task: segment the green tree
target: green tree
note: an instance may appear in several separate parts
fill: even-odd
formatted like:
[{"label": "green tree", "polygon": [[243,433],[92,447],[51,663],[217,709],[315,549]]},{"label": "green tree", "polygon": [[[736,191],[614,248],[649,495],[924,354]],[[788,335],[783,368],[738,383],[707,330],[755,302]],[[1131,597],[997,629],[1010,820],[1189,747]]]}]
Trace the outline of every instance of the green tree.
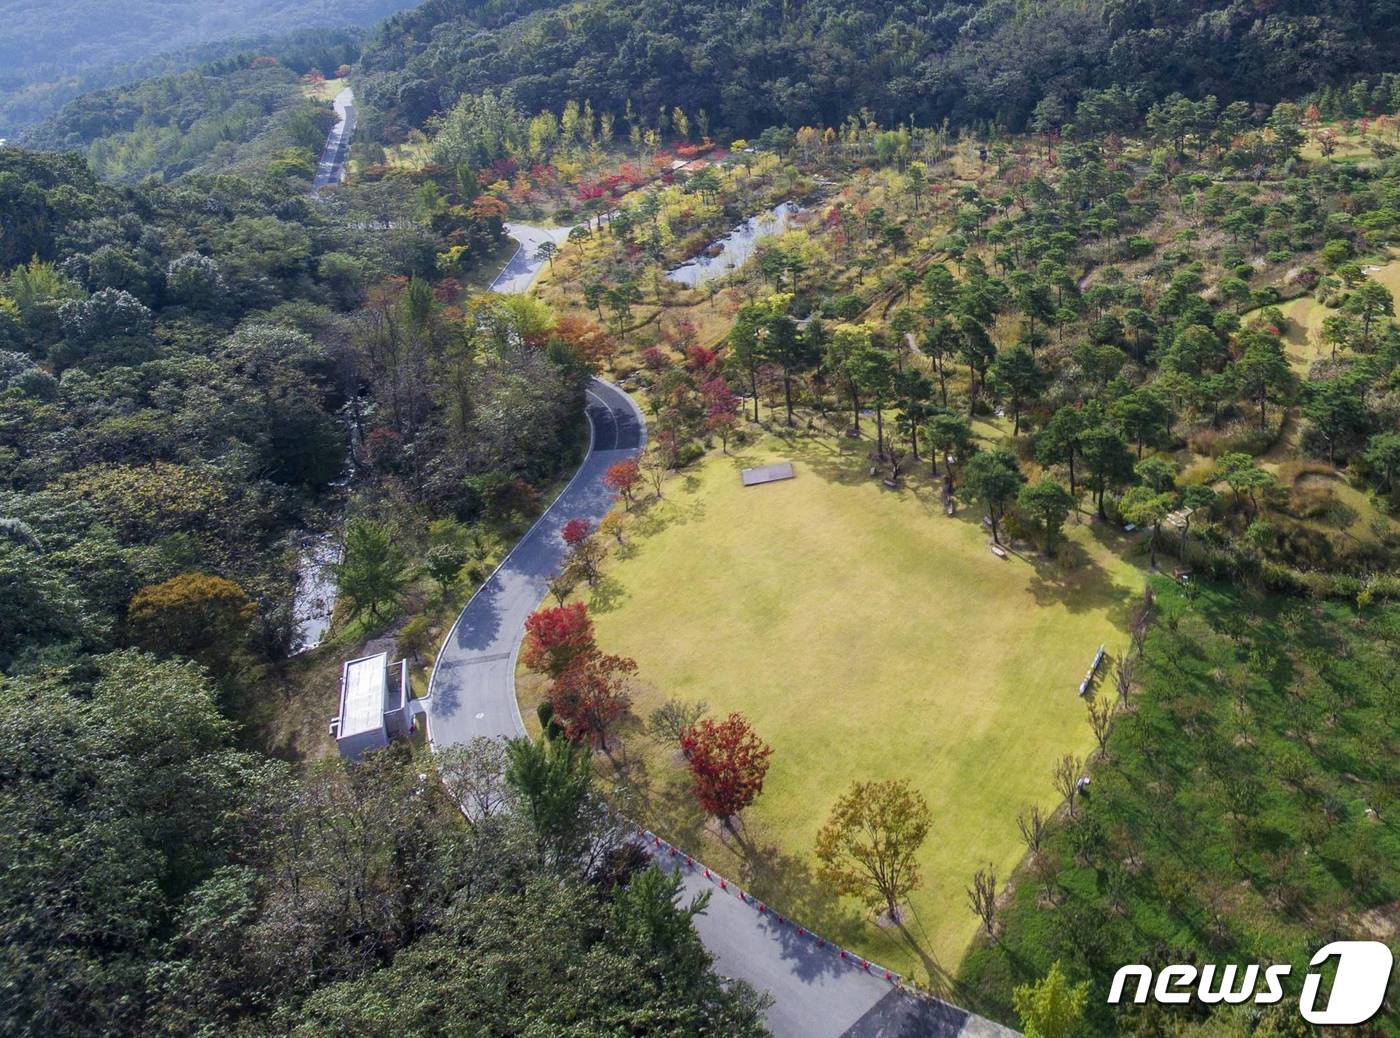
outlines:
[{"label": "green tree", "polygon": [[1070,491],[1072,496],[1077,497],[1075,462],[1079,452],[1079,439],[1084,429],[1083,413],[1077,408],[1069,405],[1057,409],[1036,438],[1036,460],[1043,466],[1062,464],[1067,465]]},{"label": "green tree", "polygon": [[1214,505],[1217,495],[1211,487],[1198,484],[1191,484],[1182,489],[1182,503],[1190,511],[1183,517],[1181,525],[1181,545],[1180,556],[1185,561],[1191,521],[1195,513],[1207,511]]},{"label": "green tree", "polygon": [[1361,322],[1362,340],[1362,349],[1369,352],[1373,325],[1378,318],[1394,315],[1394,302],[1392,294],[1384,285],[1372,278],[1365,278],[1349,295],[1344,305],[1344,311],[1359,318]]},{"label": "green tree", "polygon": [[925,437],[930,449],[932,470],[937,471],[939,458],[942,457],[950,486],[953,480],[953,464],[946,459],[953,456],[959,466],[965,465],[976,441],[970,423],[962,416],[950,413],[938,413],[925,425]]},{"label": "green tree", "polygon": [[461,571],[468,559],[468,552],[466,546],[455,543],[440,543],[429,549],[425,563],[425,568],[428,574],[439,587],[441,595],[445,597],[460,578]]},{"label": "green tree", "polygon": [[1013,416],[1013,436],[1019,436],[1022,409],[1027,402],[1033,400],[1042,392],[1048,381],[1047,375],[1039,366],[1030,350],[1025,345],[1018,345],[997,355],[989,370],[989,383],[997,394],[1010,400]]},{"label": "green tree", "polygon": [[1075,505],[1075,498],[1060,483],[1047,478],[1021,488],[1017,497],[1018,512],[1036,527],[1041,535],[1044,553],[1048,557],[1053,557],[1055,543]]},{"label": "green tree", "polygon": [[518,796],[535,838],[536,847],[541,859],[555,869],[566,872],[578,866],[578,856],[587,837],[584,808],[591,794],[592,766],[589,750],[583,746],[563,739],[534,741],[518,737],[507,744],[506,781]]},{"label": "green tree", "polygon": [[1243,354],[1234,366],[1240,393],[1258,403],[1259,411],[1259,429],[1266,429],[1266,407],[1270,397],[1279,397],[1289,392],[1294,384],[1295,379],[1280,341],[1276,337],[1259,333],[1247,333],[1243,338],[1246,342]]},{"label": "green tree", "polygon": [[1117,432],[1107,425],[1100,425],[1084,430],[1079,439],[1079,447],[1086,469],[1086,484],[1094,496],[1099,519],[1107,519],[1104,505],[1104,496],[1107,491],[1126,484],[1133,474],[1133,458],[1127,446]]},{"label": "green tree", "polygon": [[795,376],[814,365],[817,358],[811,342],[787,314],[779,312],[771,315],[763,324],[764,336],[758,344],[758,352],[761,358],[778,366],[782,373],[787,425],[793,425],[793,381]]},{"label": "green tree", "polygon": [[1052,966],[1048,974],[1038,982],[1019,986],[1013,991],[1013,1004],[1022,1021],[1025,1038],[1079,1038],[1088,1001],[1089,984],[1085,982],[1077,985],[1070,984],[1057,960]]},{"label": "green tree", "polygon": [[408,580],[407,558],[384,526],[366,517],[355,517],[347,523],[342,561],[334,567],[339,593],[350,604],[353,614],[358,616],[367,610],[372,619],[378,618],[383,607],[395,603]]},{"label": "green tree", "polygon": [[877,428],[877,451],[880,456],[885,455],[885,444],[883,434],[883,412],[894,390],[895,363],[889,351],[870,346],[860,349],[848,361],[853,379],[860,386],[863,393],[874,405]]},{"label": "green tree", "polygon": [[1216,471],[1218,476],[1226,481],[1238,499],[1241,494],[1246,495],[1250,503],[1250,516],[1258,515],[1257,493],[1274,486],[1274,478],[1270,473],[1259,467],[1254,458],[1242,452],[1224,454],[1217,462]]},{"label": "green tree", "polygon": [[1385,432],[1372,436],[1362,457],[1378,478],[1377,483],[1383,489],[1392,489],[1395,485],[1395,478],[1400,469],[1400,432]]},{"label": "green tree", "polygon": [[1174,495],[1167,493],[1160,493],[1147,486],[1139,484],[1128,489],[1119,503],[1120,512],[1129,522],[1150,530],[1149,541],[1149,568],[1156,569],[1156,552],[1161,524],[1174,505]]},{"label": "green tree", "polygon": [[996,347],[980,321],[973,316],[965,315],[958,320],[958,350],[969,367],[970,378],[969,395],[969,415],[975,414],[979,389],[989,366],[997,354]]},{"label": "green tree", "polygon": [[965,467],[964,485],[971,497],[985,506],[991,525],[993,543],[999,543],[999,522],[1016,496],[1025,479],[1018,466],[1014,455],[1002,448],[976,453]]},{"label": "green tree", "polygon": [[1369,419],[1363,396],[1364,386],[1358,379],[1342,378],[1310,381],[1304,385],[1302,412],[1325,442],[1329,463],[1336,464],[1338,446],[1365,434]]}]

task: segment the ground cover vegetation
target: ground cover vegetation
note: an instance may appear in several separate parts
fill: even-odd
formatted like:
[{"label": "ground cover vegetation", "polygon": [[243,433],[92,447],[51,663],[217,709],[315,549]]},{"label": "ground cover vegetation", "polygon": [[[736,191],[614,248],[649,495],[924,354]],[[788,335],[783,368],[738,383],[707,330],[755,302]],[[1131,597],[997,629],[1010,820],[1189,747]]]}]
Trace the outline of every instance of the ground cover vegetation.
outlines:
[{"label": "ground cover vegetation", "polygon": [[[1053,857],[1021,859],[1020,830],[1068,841],[1085,813],[1078,779],[1112,770],[1111,739],[1144,677],[1138,653],[1156,613],[1127,580],[1097,630],[1118,633],[1095,695],[1052,731],[1041,703],[1015,706],[1045,740],[1036,789],[977,806],[977,820],[955,821],[978,781],[946,782],[873,824],[838,806],[849,781],[922,781],[927,747],[905,739],[914,763],[882,737],[832,736],[856,702],[865,723],[893,691],[927,687],[927,675],[889,676],[890,661],[942,658],[938,634],[976,658],[976,688],[934,704],[902,704],[872,731],[902,730],[900,717],[957,715],[958,704],[1013,685],[983,671],[1017,658],[1016,610],[987,575],[928,590],[993,544],[1061,583],[1126,557],[1193,587],[1216,578],[1251,588],[1266,631],[1308,598],[1357,639],[1354,651],[1383,658],[1393,635],[1374,603],[1394,598],[1395,500],[1384,462],[1393,436],[1396,357],[1388,208],[1395,130],[1380,81],[1255,113],[1177,99],[1150,108],[1144,121],[1107,133],[1089,104],[1038,136],[977,138],[853,122],[838,132],[812,127],[710,155],[708,183],[690,188],[695,172],[635,189],[554,255],[537,292],[611,338],[611,369],[647,400],[653,446],[616,484],[630,494],[612,518],[601,573],[557,589],[588,605],[600,652],[624,652],[636,665],[610,719],[604,773],[627,808],[772,900],[933,987],[1013,1022],[1065,997],[1083,1015],[1108,973],[1044,938],[1067,917],[1036,893]],[[737,710],[772,749],[771,767],[741,813],[715,815],[690,777],[683,732]],[[687,239],[786,196],[804,200],[807,212],[758,244],[751,263],[697,290],[668,280],[665,273],[697,250]],[[918,866],[975,827],[957,868],[851,864],[815,803],[844,831],[932,814],[938,852],[916,838],[902,861]],[[1332,926],[1358,921],[1385,937],[1386,880],[1354,892],[1321,881],[1309,895]],[[1320,934],[1279,921],[1264,940],[1236,938],[1237,953],[1302,960]],[[797,461],[798,481],[759,490],[738,488],[736,468],[778,459]],[[901,554],[904,531],[943,526],[967,542]],[[1003,647],[978,651],[978,632],[956,628],[979,603],[999,610],[985,625]],[[1176,1025],[1109,1018],[1096,1008],[1080,1026],[1096,1034]],[[1181,873],[1177,897],[1210,903],[1223,879]],[[821,647],[869,644],[865,667],[826,659]],[[1389,834],[1369,799],[1349,816],[1383,843]],[[1377,791],[1391,783],[1384,746],[1364,744]],[[1183,855],[1209,855],[1219,834],[1204,817]],[[1049,594],[1027,611],[1063,647]],[[1086,909],[1104,936],[1135,911],[1130,892],[1114,918]],[[1200,1027],[1283,1027],[1282,1018],[1243,1022],[1223,1014]],[[830,697],[830,679],[799,676],[806,659],[822,674],[845,673],[843,696]],[[1339,779],[1315,757],[1298,765],[1318,787]],[[525,676],[520,692],[527,711],[551,686]],[[908,604],[897,590],[912,571],[926,595]],[[848,527],[836,496],[865,492]],[[899,642],[913,614],[926,648]],[[1114,818],[1122,832],[1146,824],[1142,813]],[[909,939],[891,924],[907,897]],[[1163,932],[1163,948],[1205,947]],[[1038,942],[1034,961],[1019,958],[1017,941]],[[1195,607],[1176,595],[1171,625]],[[1007,838],[981,836],[994,815]],[[743,494],[773,494],[773,513]],[[687,647],[725,643],[723,658]],[[1065,660],[1067,699],[1080,674]]]},{"label": "ground cover vegetation", "polygon": [[[717,983],[671,886],[625,850],[612,811],[620,808],[916,982],[1035,1033],[1288,1033],[1279,1017],[1107,1017],[1098,988],[1121,950],[1301,959],[1322,936],[1359,927],[1393,941],[1394,882],[1389,814],[1400,416],[1394,42],[1382,12],[991,5],[912,16],[896,5],[479,4],[443,0],[389,20],[350,70],[346,53],[242,59],[76,101],[45,130],[47,147],[81,147],[114,187],[78,158],[0,151],[0,661],[12,826],[1,921],[19,985],[0,1008],[13,1031],[256,1029],[384,1030],[392,992],[395,1027],[515,1033],[539,1006],[644,1032],[757,1033],[755,996]],[[388,634],[416,664],[578,456],[580,387],[590,370],[621,380],[647,408],[651,447],[608,474],[622,505],[601,523],[566,526],[570,560],[528,633],[520,695],[544,739],[428,761],[399,746],[359,769],[269,763],[325,755],[338,656]],[[339,605],[327,650],[286,665],[294,532],[344,518]],[[348,72],[365,105],[349,183],[309,198],[331,87]],[[506,257],[505,219],[558,223],[528,297],[477,295]],[[667,274],[752,217],[754,247],[719,278],[686,284]],[[793,459],[799,478],[755,492],[737,487],[738,466]],[[1099,641],[1110,656],[1085,702],[1072,689]],[[1163,801],[1184,823],[1170,847],[1155,824]],[[96,861],[103,884],[70,884],[74,862]]]}]

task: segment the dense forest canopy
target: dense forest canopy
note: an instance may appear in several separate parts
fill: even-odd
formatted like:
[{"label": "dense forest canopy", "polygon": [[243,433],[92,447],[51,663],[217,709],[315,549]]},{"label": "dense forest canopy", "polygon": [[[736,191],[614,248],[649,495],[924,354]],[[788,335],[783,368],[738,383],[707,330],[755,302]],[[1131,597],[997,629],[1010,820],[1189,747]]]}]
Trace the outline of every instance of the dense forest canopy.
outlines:
[{"label": "dense forest canopy", "polygon": [[378,30],[364,57],[365,98],[385,116],[389,133],[420,125],[467,93],[508,89],[524,110],[559,109],[567,99],[585,99],[620,116],[627,107],[648,124],[679,101],[692,113],[704,111],[717,134],[753,135],[770,125],[833,125],[866,108],[883,124],[995,121],[1019,129],[1047,95],[1071,106],[1087,89],[1121,85],[1146,104],[1174,92],[1264,103],[1305,92],[1323,83],[1392,67],[1400,51],[1400,21],[1394,0],[1315,3],[1186,2],[1154,4],[1132,0],[913,4],[896,0],[690,3],[683,0],[588,0],[578,5],[432,0],[391,18]]},{"label": "dense forest canopy", "polygon": [[0,137],[11,136],[83,92],[189,66],[224,56],[217,51],[235,40],[242,48],[302,29],[369,25],[408,5],[406,0],[320,0],[291,4],[275,0],[234,0],[230,2],[130,0],[120,4],[81,0],[35,3],[30,0],[1,0],[0,23],[6,30],[0,37]]},{"label": "dense forest canopy", "polygon": [[[284,162],[247,176],[200,174],[124,187],[102,183],[78,157],[0,149],[0,751],[0,806],[6,813],[0,893],[0,1030],[7,1034],[268,1033],[561,1033],[582,1016],[639,1033],[760,1034],[758,995],[713,975],[674,882],[652,871],[588,787],[590,761],[568,749],[482,747],[426,758],[401,746],[349,772],[338,763],[295,769],[247,745],[246,721],[259,700],[280,692],[290,626],[292,532],[329,505],[329,483],[354,468],[355,530],[402,555],[491,511],[519,527],[534,492],[576,455],[585,365],[537,306],[481,299],[469,313],[444,301],[443,251],[464,271],[497,255],[503,209],[446,195],[420,220],[401,181],[313,200],[306,172]],[[517,777],[546,771],[568,787],[545,823],[518,805],[550,793]],[[469,795],[496,808],[469,826],[459,807]],[[456,970],[449,996],[427,979]]]}]

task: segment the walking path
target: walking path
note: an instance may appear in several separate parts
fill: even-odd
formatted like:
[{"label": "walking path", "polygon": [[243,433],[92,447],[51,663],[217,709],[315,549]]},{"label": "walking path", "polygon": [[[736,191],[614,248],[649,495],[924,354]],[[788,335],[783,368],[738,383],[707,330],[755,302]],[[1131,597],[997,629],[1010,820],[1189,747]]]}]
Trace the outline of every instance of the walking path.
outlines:
[{"label": "walking path", "polygon": [[[844,952],[773,911],[659,838],[646,834],[648,847],[660,867],[681,872],[684,900],[708,890],[712,897],[708,908],[693,921],[720,974],[741,979],[774,998],[765,1020],[776,1038],[1013,1038],[1014,1032],[944,1002],[909,993],[881,968]],[[639,452],[645,443],[645,421],[635,402],[619,388],[595,378],[588,390],[589,450],[575,476],[464,607],[439,651],[426,703],[432,747],[467,743],[475,737],[510,738],[526,735],[515,694],[516,659],[523,639],[525,620],[545,598],[550,580],[561,570],[567,551],[560,533],[565,522],[579,515],[595,523],[612,507],[616,496],[602,481],[608,467]]]},{"label": "walking path", "polygon": [[563,245],[572,227],[547,228],[517,223],[508,223],[503,226],[507,236],[516,241],[519,247],[510,260],[489,287],[490,291],[505,294],[523,293],[530,287],[539,271],[548,260],[537,255],[538,248],[547,240],[558,246]]},{"label": "walking path", "polygon": [[461,611],[438,655],[428,694],[429,732],[434,746],[464,743],[478,736],[509,738],[526,735],[514,693],[515,660],[523,637],[524,622],[546,596],[549,582],[561,570],[567,550],[560,533],[564,522],[580,516],[596,524],[610,509],[616,497],[602,482],[608,466],[638,453],[646,437],[641,413],[625,392],[596,379],[589,388],[587,412],[591,427],[590,449],[573,479]]}]

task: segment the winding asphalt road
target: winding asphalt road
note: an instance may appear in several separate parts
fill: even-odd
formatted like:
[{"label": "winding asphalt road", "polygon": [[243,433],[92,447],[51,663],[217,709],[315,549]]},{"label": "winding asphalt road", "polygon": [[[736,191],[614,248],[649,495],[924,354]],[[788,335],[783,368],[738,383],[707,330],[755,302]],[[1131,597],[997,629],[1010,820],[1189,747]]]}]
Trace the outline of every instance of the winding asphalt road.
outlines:
[{"label": "winding asphalt road", "polygon": [[468,603],[458,617],[437,657],[428,697],[429,732],[434,746],[464,743],[478,736],[509,738],[526,735],[514,692],[515,659],[524,636],[524,622],[546,596],[550,580],[561,570],[567,551],[561,536],[562,527],[570,518],[583,517],[595,524],[610,510],[616,496],[602,481],[607,469],[618,461],[636,455],[646,441],[642,414],[624,391],[595,379],[588,389],[587,412],[591,428],[590,449],[572,480]]},{"label": "winding asphalt road", "polygon": [[[462,610],[438,656],[426,704],[433,747],[465,743],[476,737],[510,738],[526,734],[514,692],[514,673],[526,619],[546,596],[549,581],[561,568],[567,551],[560,534],[564,522],[579,515],[597,523],[616,500],[602,480],[608,466],[638,453],[646,441],[643,415],[628,395],[609,384],[595,379],[589,388],[587,412],[591,428],[591,446],[575,477]],[[774,997],[766,1021],[776,1038],[1005,1038],[1015,1033],[946,1003],[909,994],[885,981],[882,970],[866,971],[798,929],[797,924],[760,913],[729,884],[723,890],[699,863],[687,863],[684,856],[653,850],[661,867],[681,870],[686,899],[707,890],[713,899],[694,924],[721,974],[745,980]]]}]

